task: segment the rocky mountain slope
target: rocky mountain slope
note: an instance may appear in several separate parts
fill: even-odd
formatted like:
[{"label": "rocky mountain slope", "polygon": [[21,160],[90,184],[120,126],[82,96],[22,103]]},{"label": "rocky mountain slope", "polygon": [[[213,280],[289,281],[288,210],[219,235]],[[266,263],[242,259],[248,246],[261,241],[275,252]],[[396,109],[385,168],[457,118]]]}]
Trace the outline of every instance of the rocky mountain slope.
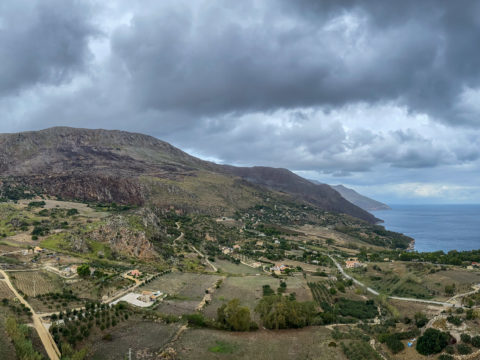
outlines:
[{"label": "rocky mountain slope", "polygon": [[388,205],[365,196],[360,194],[354,190],[346,187],[342,185],[335,185],[331,187],[341,194],[341,196],[350,202],[363,209],[367,211],[383,210],[387,210],[392,209]]},{"label": "rocky mountain slope", "polygon": [[164,142],[150,136],[120,131],[93,130],[58,127],[40,131],[0,135],[0,186],[2,194],[20,188],[27,191],[89,202],[100,202],[139,205],[173,206],[190,211],[203,212],[218,215],[232,213],[239,208],[245,208],[261,202],[265,197],[280,196],[310,203],[322,210],[348,214],[371,223],[378,221],[375,217],[344,199],[327,185],[316,185],[284,169],[276,169],[263,167],[243,168],[219,165],[198,159]]}]

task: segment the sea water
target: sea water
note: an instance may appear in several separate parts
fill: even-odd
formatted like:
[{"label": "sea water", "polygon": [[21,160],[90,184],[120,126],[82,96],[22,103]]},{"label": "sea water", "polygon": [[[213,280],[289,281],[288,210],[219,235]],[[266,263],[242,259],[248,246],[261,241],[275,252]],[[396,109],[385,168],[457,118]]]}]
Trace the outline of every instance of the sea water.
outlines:
[{"label": "sea water", "polygon": [[392,210],[383,210],[371,212],[377,217],[385,221],[383,224],[387,230],[403,233],[415,239],[415,250],[421,252],[442,250],[446,252],[453,250],[459,250],[457,251],[480,249],[480,205],[391,205]]}]

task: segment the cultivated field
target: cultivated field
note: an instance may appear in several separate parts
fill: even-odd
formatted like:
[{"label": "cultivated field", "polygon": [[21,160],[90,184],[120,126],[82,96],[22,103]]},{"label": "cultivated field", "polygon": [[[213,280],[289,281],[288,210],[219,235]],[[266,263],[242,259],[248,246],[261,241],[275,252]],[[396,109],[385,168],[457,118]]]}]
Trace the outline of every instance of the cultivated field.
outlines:
[{"label": "cultivated field", "polygon": [[154,291],[159,290],[167,294],[172,298],[177,297],[183,300],[190,300],[201,301],[205,294],[205,290],[209,288],[218,280],[222,277],[215,275],[213,275],[190,273],[173,272],[157,278],[144,286],[140,287],[140,290],[149,290]]},{"label": "cultivated field", "polygon": [[445,294],[445,286],[455,284],[455,294],[467,292],[472,290],[471,285],[480,283],[480,272],[475,270],[469,270],[451,266],[442,268],[441,266],[437,265],[407,262],[388,262],[384,263],[371,263],[365,268],[361,268],[353,270],[349,270],[349,273],[375,290],[397,296],[418,298],[423,299],[431,299],[444,300],[453,296]]},{"label": "cultivated field", "polygon": [[0,299],[5,299],[3,298],[12,299],[15,297],[13,293],[5,282],[0,280]]},{"label": "cultivated field", "polygon": [[339,346],[335,347],[327,346],[331,340],[328,329],[321,327],[312,327],[298,330],[270,331],[261,330],[254,332],[239,333],[200,329],[188,329],[174,345],[178,353],[178,358],[187,360],[206,359],[247,359],[266,360],[274,359],[278,360],[307,359],[325,359],[346,360]]},{"label": "cultivated field", "polygon": [[260,268],[258,269],[247,266],[243,264],[238,264],[238,265],[226,260],[216,259],[216,261],[212,263],[224,273],[243,275],[260,274],[264,271]]},{"label": "cultivated field", "polygon": [[87,359],[96,360],[111,360],[124,359],[128,358],[129,349],[132,349],[132,360],[149,359],[155,359],[154,354],[160,350],[171,339],[178,329],[179,325],[175,324],[167,325],[155,322],[135,321],[126,321],[109,331],[112,337],[111,341],[102,340],[96,341],[91,344],[91,356]]},{"label": "cultivated field", "polygon": [[[216,317],[216,309],[224,303],[232,299],[236,298],[240,299],[242,305],[248,306],[252,313],[256,305],[263,295],[262,286],[269,285],[275,292],[280,285],[280,280],[266,275],[255,276],[235,277],[229,277],[224,280],[219,289],[215,291],[211,304],[205,308],[205,315],[212,318]],[[300,301],[309,301],[313,300],[311,293],[303,276],[299,275],[285,278],[287,284],[286,293],[296,293],[296,298]]]},{"label": "cultivated field", "polygon": [[13,272],[10,272],[10,278],[14,286],[20,291],[29,296],[34,296],[47,293],[60,291],[62,287],[62,279],[58,276],[54,274],[43,271],[17,271]]}]

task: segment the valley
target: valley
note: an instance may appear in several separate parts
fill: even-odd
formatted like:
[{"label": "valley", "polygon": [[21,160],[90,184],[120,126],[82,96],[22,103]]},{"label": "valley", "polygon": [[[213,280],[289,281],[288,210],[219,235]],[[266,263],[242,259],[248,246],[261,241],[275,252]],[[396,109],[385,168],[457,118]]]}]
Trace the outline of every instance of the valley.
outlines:
[{"label": "valley", "polygon": [[[350,360],[365,359],[426,359],[433,354],[462,360],[467,353],[479,354],[480,280],[480,253],[416,253],[409,250],[413,239],[375,224],[375,219],[325,186],[314,184],[282,169],[225,167],[195,159],[165,143],[136,134],[78,131],[64,128],[19,136],[37,151],[12,155],[24,166],[5,162],[0,194],[0,329],[9,341],[0,342],[9,354],[27,359],[175,359],[306,359],[329,358]],[[438,336],[442,348],[432,350],[425,343]],[[80,182],[71,169],[82,174]]]}]

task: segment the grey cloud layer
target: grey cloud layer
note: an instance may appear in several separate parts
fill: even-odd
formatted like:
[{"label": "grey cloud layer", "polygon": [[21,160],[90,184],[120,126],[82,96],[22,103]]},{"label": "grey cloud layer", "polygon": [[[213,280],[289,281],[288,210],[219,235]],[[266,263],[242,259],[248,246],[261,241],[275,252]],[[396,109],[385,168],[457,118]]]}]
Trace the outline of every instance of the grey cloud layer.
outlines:
[{"label": "grey cloud layer", "polygon": [[16,0],[14,1],[1,1],[0,10],[0,95],[16,94],[22,90],[40,84],[51,84],[56,85],[69,80],[74,74],[83,70],[90,54],[88,43],[89,37],[96,33],[90,21],[91,14],[88,7],[78,2],[68,2],[60,0],[48,0],[37,2]]},{"label": "grey cloud layer", "polygon": [[406,181],[412,176],[427,181],[456,167],[475,177],[479,169],[480,103],[480,20],[479,2],[426,1],[322,1],[184,0],[131,2],[120,0],[115,2],[48,0],[37,2],[10,0],[0,3],[0,110],[3,115],[0,131],[36,129],[57,125],[116,128],[152,134],[199,155],[225,162],[249,165],[260,164],[313,172],[327,176],[347,176],[360,182],[359,175],[380,181]]},{"label": "grey cloud layer", "polygon": [[297,2],[286,2],[281,6],[275,1],[256,2],[244,1],[242,5],[226,6],[224,2],[209,1],[200,8],[191,6],[191,2],[177,1],[174,6],[163,7],[150,13],[134,16],[130,25],[117,30],[114,34],[112,44],[115,55],[125,66],[132,81],[131,95],[144,106],[157,109],[174,109],[208,115],[227,112],[243,112],[305,106],[336,106],[360,101],[371,102],[397,100],[415,111],[426,112],[443,121],[479,125],[478,118],[453,110],[465,88],[479,87],[480,50],[476,45],[480,34],[478,18],[480,10],[477,2],[465,2],[460,6],[451,1],[401,2],[367,1],[300,2],[304,5],[299,7]]}]

